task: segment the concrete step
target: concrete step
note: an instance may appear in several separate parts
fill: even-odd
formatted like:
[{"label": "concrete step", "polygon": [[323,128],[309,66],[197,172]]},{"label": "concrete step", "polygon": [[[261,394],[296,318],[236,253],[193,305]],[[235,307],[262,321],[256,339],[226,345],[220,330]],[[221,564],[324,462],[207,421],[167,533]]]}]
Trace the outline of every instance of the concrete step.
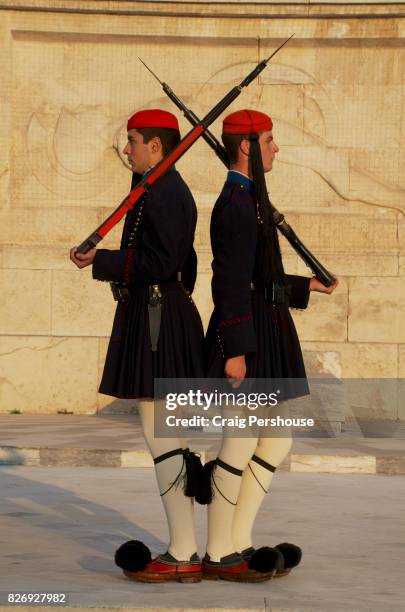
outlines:
[{"label": "concrete step", "polygon": [[[0,415],[0,465],[20,465],[50,467],[98,467],[149,468],[153,467],[152,459],[146,447],[137,415],[110,415],[100,416],[50,415],[46,416],[12,415]],[[332,432],[331,437],[295,437],[291,453],[279,468],[283,471],[296,472],[405,475],[405,431],[403,422],[360,422],[346,422],[344,432]],[[193,450],[200,453],[204,462],[216,456],[221,437],[203,436],[192,430],[186,444]]]}]

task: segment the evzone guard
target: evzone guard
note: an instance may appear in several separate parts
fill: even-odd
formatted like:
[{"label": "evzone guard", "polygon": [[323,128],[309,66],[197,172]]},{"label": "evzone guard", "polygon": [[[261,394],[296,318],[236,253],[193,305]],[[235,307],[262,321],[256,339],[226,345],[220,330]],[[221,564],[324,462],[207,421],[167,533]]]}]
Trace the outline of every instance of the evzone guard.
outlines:
[{"label": "evzone guard", "polygon": [[[196,277],[197,260],[193,245],[197,216],[196,206],[190,190],[175,168],[171,167],[164,175],[158,178],[126,216],[120,250],[90,249],[84,254],[73,248],[70,255],[73,262],[80,268],[92,265],[93,279],[111,282],[114,295],[118,301],[100,389],[101,393],[119,398],[139,398],[138,406],[144,437],[154,461],[157,480],[167,520],[170,540],[166,551],[152,561],[149,549],[139,541],[129,541],[116,552],[116,562],[131,579],[149,582],[167,581],[196,582],[201,581],[201,563],[197,553],[194,520],[194,502],[196,477],[202,470],[200,459],[182,444],[180,439],[154,437],[154,378],[201,378],[203,374],[203,329],[200,317],[191,297]],[[127,122],[128,142],[124,150],[134,174],[133,184],[145,177],[180,141],[178,121],[172,113],[157,109],[136,112]]]},{"label": "evzone guard", "polygon": [[[207,373],[209,378],[227,377],[236,388],[245,379],[275,379],[294,380],[300,384],[286,389],[285,398],[291,399],[308,393],[305,369],[298,338],[289,308],[306,309],[311,291],[330,294],[336,289],[338,279],[329,288],[316,279],[285,274],[276,229],[267,192],[264,174],[270,171],[279,149],[274,140],[272,119],[267,115],[255,110],[242,110],[229,115],[223,122],[222,139],[230,160],[230,169],[222,191],[213,209],[211,221],[211,242],[213,257],[212,288],[214,307],[206,337]],[[290,450],[292,439],[288,431],[282,430],[280,437],[251,436],[243,438],[224,436],[217,459],[205,465],[205,496],[199,501],[209,503],[207,551],[202,563],[203,576],[238,581],[257,581],[260,577],[251,568],[251,559],[258,557],[254,566],[263,570],[276,566],[276,576],[286,575],[301,560],[301,549],[286,542],[274,548],[262,547],[259,556],[252,543],[252,531],[256,516],[277,468]]]}]

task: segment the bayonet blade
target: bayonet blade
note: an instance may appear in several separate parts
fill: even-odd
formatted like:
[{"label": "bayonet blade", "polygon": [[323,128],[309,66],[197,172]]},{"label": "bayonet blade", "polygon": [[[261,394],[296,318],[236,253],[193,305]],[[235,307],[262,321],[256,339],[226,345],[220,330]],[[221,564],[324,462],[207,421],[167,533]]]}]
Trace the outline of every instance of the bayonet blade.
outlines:
[{"label": "bayonet blade", "polygon": [[272,57],[290,40],[295,34],[294,32],[290,37],[286,40],[270,55],[265,61],[266,65]]},{"label": "bayonet blade", "polygon": [[162,86],[164,85],[163,83],[157,76],[146,64],[138,55],[138,58],[141,62],[155,78]]}]

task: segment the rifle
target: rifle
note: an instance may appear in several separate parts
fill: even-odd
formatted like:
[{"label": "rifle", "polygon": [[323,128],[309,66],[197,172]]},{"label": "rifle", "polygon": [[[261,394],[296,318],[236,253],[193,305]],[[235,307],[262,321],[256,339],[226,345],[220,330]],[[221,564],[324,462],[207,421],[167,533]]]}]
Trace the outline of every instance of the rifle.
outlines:
[{"label": "rifle", "polygon": [[[323,284],[328,287],[335,283],[335,279],[319,261],[305,246],[285,219],[284,215],[277,210],[270,201],[273,218],[277,228],[288,241],[301,258],[312,271],[317,279]],[[182,101],[173,91],[167,83],[161,81],[157,76],[145,63],[141,58],[138,58],[161,85],[163,90],[193,126],[197,126],[200,120]],[[223,146],[213,134],[207,128],[202,136],[212,149],[224,165],[228,168],[230,164],[227,152]]]},{"label": "rifle", "polygon": [[266,59],[261,61],[243,80],[239,85],[233,87],[209,112],[203,119],[196,124],[193,128],[167,156],[162,159],[146,177],[142,179],[130,193],[104,222],[87,238],[78,246],[77,253],[86,253],[98,244],[102,239],[121,219],[135,204],[146,191],[152,186],[154,182],[168,170],[177,160],[181,158],[200,136],[206,131],[209,126],[240,94],[243,88],[249,85],[265,68],[270,60],[292,37],[292,35],[285,41]]}]

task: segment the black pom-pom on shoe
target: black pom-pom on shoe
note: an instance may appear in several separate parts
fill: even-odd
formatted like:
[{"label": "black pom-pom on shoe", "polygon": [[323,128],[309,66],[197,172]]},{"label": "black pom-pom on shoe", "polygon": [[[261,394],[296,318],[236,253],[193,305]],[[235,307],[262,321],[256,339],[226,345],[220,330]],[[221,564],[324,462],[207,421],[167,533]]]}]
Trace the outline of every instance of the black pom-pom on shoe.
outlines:
[{"label": "black pom-pom on shoe", "polygon": [[284,558],[284,567],[290,569],[294,568],[299,564],[302,558],[302,552],[301,548],[293,544],[289,543],[280,543],[275,548],[280,551]]},{"label": "black pom-pom on shoe", "polygon": [[152,560],[151,552],[145,544],[137,540],[130,540],[121,545],[116,551],[114,559],[117,566],[125,570],[135,572],[144,570],[146,567]]},{"label": "black pom-pom on shoe", "polygon": [[213,486],[212,482],[213,472],[216,466],[216,460],[213,460],[206,463],[203,467],[200,484],[196,495],[195,499],[199,504],[203,505],[210,504],[212,500],[214,495]]},{"label": "black pom-pom on shoe", "polygon": [[278,549],[265,546],[258,549],[253,553],[248,562],[249,568],[256,571],[266,573],[273,571],[275,572],[284,568],[284,559],[282,553]]}]

